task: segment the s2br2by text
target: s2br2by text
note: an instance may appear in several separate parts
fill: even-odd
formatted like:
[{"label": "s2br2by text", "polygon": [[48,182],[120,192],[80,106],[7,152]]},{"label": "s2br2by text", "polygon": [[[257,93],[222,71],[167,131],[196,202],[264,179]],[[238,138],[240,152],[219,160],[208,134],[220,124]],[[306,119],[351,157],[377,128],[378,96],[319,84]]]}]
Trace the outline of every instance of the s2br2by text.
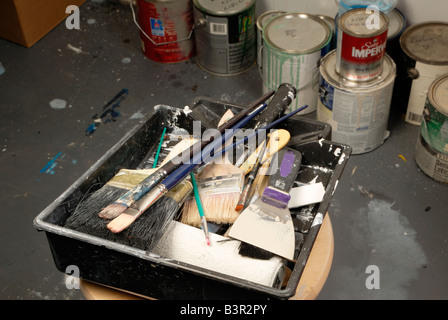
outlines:
[{"label": "s2br2by text", "polygon": [[180,308],[180,315],[204,315],[209,317],[220,314],[221,315],[265,315],[266,311],[267,305],[257,304],[226,304],[221,307],[209,306],[194,306],[189,304]]}]

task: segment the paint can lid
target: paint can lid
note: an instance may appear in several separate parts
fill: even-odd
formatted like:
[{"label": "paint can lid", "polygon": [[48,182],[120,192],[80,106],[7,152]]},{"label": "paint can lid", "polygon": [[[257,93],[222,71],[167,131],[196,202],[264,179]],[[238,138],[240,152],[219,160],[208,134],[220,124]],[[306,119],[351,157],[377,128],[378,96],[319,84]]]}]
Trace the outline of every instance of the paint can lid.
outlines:
[{"label": "paint can lid", "polygon": [[448,74],[446,74],[433,81],[429,89],[428,94],[428,98],[432,106],[442,113],[446,116],[448,116]]},{"label": "paint can lid", "polygon": [[403,50],[410,58],[423,63],[433,65],[448,65],[448,22],[425,22],[410,26],[405,30],[400,38],[400,44]]},{"label": "paint can lid", "polygon": [[237,0],[212,1],[208,0],[193,0],[193,2],[196,6],[199,9],[210,14],[220,16],[226,16],[236,14],[241,12],[254,5],[256,0],[249,0],[245,1]]},{"label": "paint can lid", "polygon": [[263,38],[267,44],[279,50],[294,54],[303,54],[315,52],[325,46],[331,40],[331,34],[329,26],[322,20],[316,16],[302,13],[286,13],[277,16],[268,21],[266,25],[263,29]]},{"label": "paint can lid", "polygon": [[[361,38],[365,38],[375,36],[387,31],[389,26],[389,19],[387,15],[380,11],[376,11],[364,8],[357,8],[346,12],[342,15],[338,21],[338,28],[344,32],[355,37]],[[374,23],[378,23],[378,25],[374,25]],[[379,20],[377,19],[379,16]]]},{"label": "paint can lid", "polygon": [[287,13],[285,11],[281,11],[271,10],[272,11],[267,11],[261,14],[257,19],[257,28],[261,30],[262,30],[265,24],[272,18],[281,14]]},{"label": "paint can lid", "polygon": [[402,12],[397,9],[393,9],[389,15],[389,23],[388,36],[388,40],[394,39],[402,34],[406,28],[406,23],[407,25],[406,19]]},{"label": "paint can lid", "polygon": [[332,50],[325,57],[321,59],[319,68],[321,76],[333,87],[343,90],[349,90],[353,92],[366,92],[387,85],[394,81],[396,74],[396,64],[390,56],[386,54],[384,56],[383,65],[383,69],[380,75],[374,79],[365,82],[351,81],[340,75],[336,72],[336,50]]},{"label": "paint can lid", "polygon": [[326,22],[330,29],[330,32],[333,34],[335,31],[336,26],[335,25],[335,19],[326,15],[318,15],[316,16],[325,22]]}]

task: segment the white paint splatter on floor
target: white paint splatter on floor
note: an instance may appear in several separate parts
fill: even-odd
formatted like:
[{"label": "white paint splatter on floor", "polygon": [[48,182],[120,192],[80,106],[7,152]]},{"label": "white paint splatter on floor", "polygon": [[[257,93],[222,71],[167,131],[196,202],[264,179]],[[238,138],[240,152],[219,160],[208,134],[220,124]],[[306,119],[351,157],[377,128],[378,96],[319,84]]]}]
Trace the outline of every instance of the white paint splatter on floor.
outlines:
[{"label": "white paint splatter on floor", "polygon": [[65,109],[67,104],[66,100],[60,99],[55,98],[49,102],[49,104],[51,108],[56,110]]},{"label": "white paint splatter on floor", "polygon": [[[405,216],[391,207],[395,204],[373,198],[368,204],[367,208],[362,208],[353,214],[351,219],[347,223],[350,227],[349,241],[351,245],[346,249],[359,254],[357,261],[347,261],[343,269],[335,270],[332,278],[341,289],[335,299],[407,299],[409,286],[413,281],[418,279],[419,272],[426,263],[426,255],[416,239],[416,233]],[[378,266],[380,289],[367,289],[366,281],[370,274],[366,272],[366,268],[371,265]]]}]

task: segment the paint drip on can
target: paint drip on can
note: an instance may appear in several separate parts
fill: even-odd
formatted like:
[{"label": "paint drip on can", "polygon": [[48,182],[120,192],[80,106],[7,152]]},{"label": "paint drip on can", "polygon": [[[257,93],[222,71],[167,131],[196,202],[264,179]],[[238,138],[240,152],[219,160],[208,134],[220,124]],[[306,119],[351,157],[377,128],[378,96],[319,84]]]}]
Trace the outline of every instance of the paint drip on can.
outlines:
[{"label": "paint drip on can", "polygon": [[317,103],[319,74],[318,65],[320,60],[328,51],[331,39],[331,30],[326,22],[314,15],[299,13],[285,13],[270,19],[263,29],[263,45],[262,49],[263,57],[262,75],[263,85],[263,92],[274,90],[282,83],[289,83],[297,89],[297,96],[290,106],[289,110],[293,111],[305,105],[309,107],[298,114],[308,114],[316,111]]},{"label": "paint drip on can", "polygon": [[393,60],[386,54],[382,73],[376,79],[366,82],[357,82],[347,80],[335,71],[336,59],[336,50],[333,50],[322,59],[320,66],[321,77],[317,111],[317,120],[329,123],[332,127],[332,141],[349,145],[352,149],[352,154],[361,154],[374,150],[384,143],[390,133],[387,128],[396,70],[396,66]]},{"label": "paint drip on can", "polygon": [[142,45],[142,49],[146,57],[153,61],[165,63],[174,63],[186,60],[192,57],[195,52],[193,32],[193,16],[191,0],[137,0],[138,16],[138,22],[135,21],[140,30],[140,34]]},{"label": "paint drip on can", "polygon": [[257,27],[257,63],[259,67],[262,67],[262,49],[261,51],[263,39],[262,35],[263,31],[263,27],[266,25],[269,20],[278,15],[286,13],[285,11],[280,11],[273,10],[262,13],[257,19],[256,25]]},{"label": "paint drip on can", "polygon": [[206,71],[218,75],[235,75],[240,74],[246,71],[255,64],[256,60],[255,0],[242,1],[238,0],[208,1],[206,0],[193,0],[193,11],[195,27],[196,55],[198,65]]},{"label": "paint drip on can", "polygon": [[415,153],[416,162],[422,171],[434,179],[443,182],[448,183],[448,73],[436,79],[431,85],[429,89],[423,113],[423,116]]},{"label": "paint drip on can", "polygon": [[338,19],[338,35],[336,51],[337,52],[336,69],[337,73],[348,80],[361,82],[373,80],[381,74],[383,66],[384,56],[386,52],[389,18],[382,12],[374,10],[370,11],[363,8],[349,10]]},{"label": "paint drip on can", "polygon": [[407,73],[398,80],[407,82],[407,87],[403,89],[401,93],[407,97],[407,105],[405,121],[414,125],[420,125],[422,120],[422,116],[428,91],[431,84],[436,78],[448,73],[448,22],[423,22],[425,23],[415,24],[409,27],[405,30],[400,38],[400,43],[403,53],[401,61]]}]

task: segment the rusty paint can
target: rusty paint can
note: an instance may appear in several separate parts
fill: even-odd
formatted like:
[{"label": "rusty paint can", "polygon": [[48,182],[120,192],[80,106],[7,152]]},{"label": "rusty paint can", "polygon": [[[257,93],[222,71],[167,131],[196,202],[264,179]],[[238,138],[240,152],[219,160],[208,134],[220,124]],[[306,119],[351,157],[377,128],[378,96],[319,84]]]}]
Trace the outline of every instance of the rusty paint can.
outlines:
[{"label": "rusty paint can", "polygon": [[331,31],[326,22],[314,15],[299,13],[285,13],[270,19],[263,29],[263,44],[262,48],[263,58],[262,74],[263,86],[263,92],[274,90],[282,83],[289,83],[297,89],[297,95],[295,100],[291,103],[289,111],[293,111],[305,105],[309,106],[298,114],[308,114],[316,111],[319,79],[319,75],[318,64],[321,58],[326,54],[331,38]]},{"label": "rusty paint can", "polygon": [[153,61],[165,63],[174,63],[186,60],[192,57],[195,52],[193,33],[193,17],[191,0],[137,0],[138,16],[138,24],[142,45],[142,49],[146,57]]},{"label": "rusty paint can", "polygon": [[221,1],[199,0],[193,0],[193,10],[195,25],[196,57],[199,66],[206,71],[217,75],[230,76],[240,74],[246,71],[256,63],[256,43],[255,0],[225,0]]},{"label": "rusty paint can", "polygon": [[415,154],[416,163],[424,173],[436,180],[446,183],[448,183],[448,73],[436,79],[431,85],[429,89],[424,109],[420,131],[416,147]]},{"label": "rusty paint can", "polygon": [[407,82],[408,86],[401,93],[407,97],[407,105],[405,121],[414,125],[420,125],[422,120],[422,116],[428,91],[431,84],[436,78],[448,73],[448,22],[425,22],[418,24],[412,25],[405,30],[400,38],[400,44],[404,54],[401,60],[405,65],[406,78],[400,80]]},{"label": "rusty paint can", "polygon": [[372,12],[363,8],[358,8],[346,12],[338,18],[338,35],[336,51],[337,52],[336,71],[343,77],[349,80],[362,82],[373,80],[381,74],[383,66],[383,61],[386,49],[389,19],[383,12],[377,11]]},{"label": "rusty paint can", "polygon": [[376,78],[370,81],[363,82],[349,81],[335,71],[336,59],[336,50],[334,50],[321,59],[320,70],[321,77],[317,111],[317,120],[329,123],[332,127],[332,135],[331,140],[351,146],[353,154],[362,154],[373,150],[380,146],[390,134],[387,129],[396,69],[394,61],[386,54],[384,58],[383,72]]}]

